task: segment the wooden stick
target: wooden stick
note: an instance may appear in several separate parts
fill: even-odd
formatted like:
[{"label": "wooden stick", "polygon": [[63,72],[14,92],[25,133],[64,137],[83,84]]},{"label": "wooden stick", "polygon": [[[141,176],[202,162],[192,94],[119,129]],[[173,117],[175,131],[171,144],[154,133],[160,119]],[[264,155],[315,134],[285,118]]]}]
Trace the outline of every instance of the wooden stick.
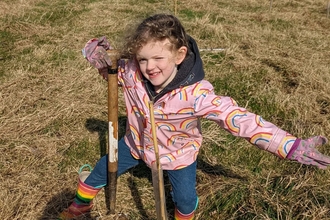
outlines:
[{"label": "wooden stick", "polygon": [[150,118],[152,134],[154,149],[156,160],[156,162],[151,166],[152,172],[153,186],[154,190],[156,207],[157,217],[158,220],[167,220],[166,202],[165,197],[164,181],[163,177],[163,173],[160,162],[159,153],[158,143],[157,139],[155,123],[154,116],[154,111],[153,102],[149,100],[149,106],[148,106],[150,114]]},{"label": "wooden stick", "polygon": [[177,0],[175,0],[174,7],[174,15],[177,16]]},{"label": "wooden stick", "polygon": [[110,203],[108,208],[110,214],[115,214],[116,198],[117,181],[118,161],[118,82],[117,63],[119,59],[119,52],[115,50],[111,50],[107,52],[110,57],[112,64],[111,68],[109,68],[108,73],[108,136],[108,159],[109,157],[108,164],[108,185],[109,193],[108,191],[109,199]]}]

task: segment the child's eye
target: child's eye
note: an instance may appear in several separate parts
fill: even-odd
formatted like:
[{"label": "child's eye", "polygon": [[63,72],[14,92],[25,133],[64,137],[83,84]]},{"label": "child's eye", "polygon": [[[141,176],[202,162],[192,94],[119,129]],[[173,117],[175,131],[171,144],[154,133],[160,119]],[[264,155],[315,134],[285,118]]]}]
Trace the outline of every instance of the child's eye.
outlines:
[{"label": "child's eye", "polygon": [[139,59],[138,62],[141,63],[146,62],[146,59]]}]

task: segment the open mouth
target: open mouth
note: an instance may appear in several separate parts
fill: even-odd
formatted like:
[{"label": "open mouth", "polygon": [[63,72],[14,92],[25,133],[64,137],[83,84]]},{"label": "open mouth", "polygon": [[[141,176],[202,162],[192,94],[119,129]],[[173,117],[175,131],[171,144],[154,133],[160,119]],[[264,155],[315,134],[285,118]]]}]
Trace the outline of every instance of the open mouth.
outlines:
[{"label": "open mouth", "polygon": [[151,78],[157,77],[160,73],[161,72],[155,72],[153,73],[148,73],[148,76]]}]

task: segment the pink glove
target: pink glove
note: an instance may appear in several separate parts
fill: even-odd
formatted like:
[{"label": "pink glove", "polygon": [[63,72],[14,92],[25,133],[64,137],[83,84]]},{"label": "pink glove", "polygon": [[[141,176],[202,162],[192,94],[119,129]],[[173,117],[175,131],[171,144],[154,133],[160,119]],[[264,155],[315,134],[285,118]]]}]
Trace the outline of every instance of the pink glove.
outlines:
[{"label": "pink glove", "polygon": [[302,164],[311,165],[317,166],[317,167],[322,169],[326,169],[329,164],[330,166],[330,157],[323,155],[314,147],[326,144],[328,140],[325,137],[321,136],[315,136],[305,140],[297,139],[296,140],[287,156],[288,159],[295,160]]},{"label": "pink glove", "polygon": [[99,70],[105,69],[112,64],[108,54],[107,54],[106,50],[112,49],[112,48],[107,40],[105,36],[98,38],[94,38],[88,41],[82,51],[83,56],[91,63],[91,65]]}]

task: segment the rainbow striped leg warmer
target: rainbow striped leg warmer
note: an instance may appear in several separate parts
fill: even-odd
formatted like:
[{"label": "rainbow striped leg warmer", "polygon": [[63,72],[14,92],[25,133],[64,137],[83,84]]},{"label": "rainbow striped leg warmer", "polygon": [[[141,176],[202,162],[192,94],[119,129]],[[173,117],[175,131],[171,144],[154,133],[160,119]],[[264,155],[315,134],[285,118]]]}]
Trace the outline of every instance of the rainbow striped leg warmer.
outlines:
[{"label": "rainbow striped leg warmer", "polygon": [[193,220],[195,215],[194,214],[198,206],[199,202],[199,198],[197,196],[197,199],[196,204],[194,209],[191,213],[187,214],[185,214],[181,213],[175,206],[174,216],[174,220]]},{"label": "rainbow striped leg warmer", "polygon": [[95,188],[90,186],[86,184],[80,179],[79,180],[78,187],[76,195],[73,202],[72,203],[68,208],[61,213],[58,219],[61,220],[68,220],[82,215],[87,213],[91,210],[93,206],[93,201],[92,203],[93,198],[97,195],[101,188]]},{"label": "rainbow striped leg warmer", "polygon": [[196,211],[194,211],[189,214],[183,214],[176,208],[175,207],[174,219],[177,220],[193,220],[194,218],[194,212]]}]

